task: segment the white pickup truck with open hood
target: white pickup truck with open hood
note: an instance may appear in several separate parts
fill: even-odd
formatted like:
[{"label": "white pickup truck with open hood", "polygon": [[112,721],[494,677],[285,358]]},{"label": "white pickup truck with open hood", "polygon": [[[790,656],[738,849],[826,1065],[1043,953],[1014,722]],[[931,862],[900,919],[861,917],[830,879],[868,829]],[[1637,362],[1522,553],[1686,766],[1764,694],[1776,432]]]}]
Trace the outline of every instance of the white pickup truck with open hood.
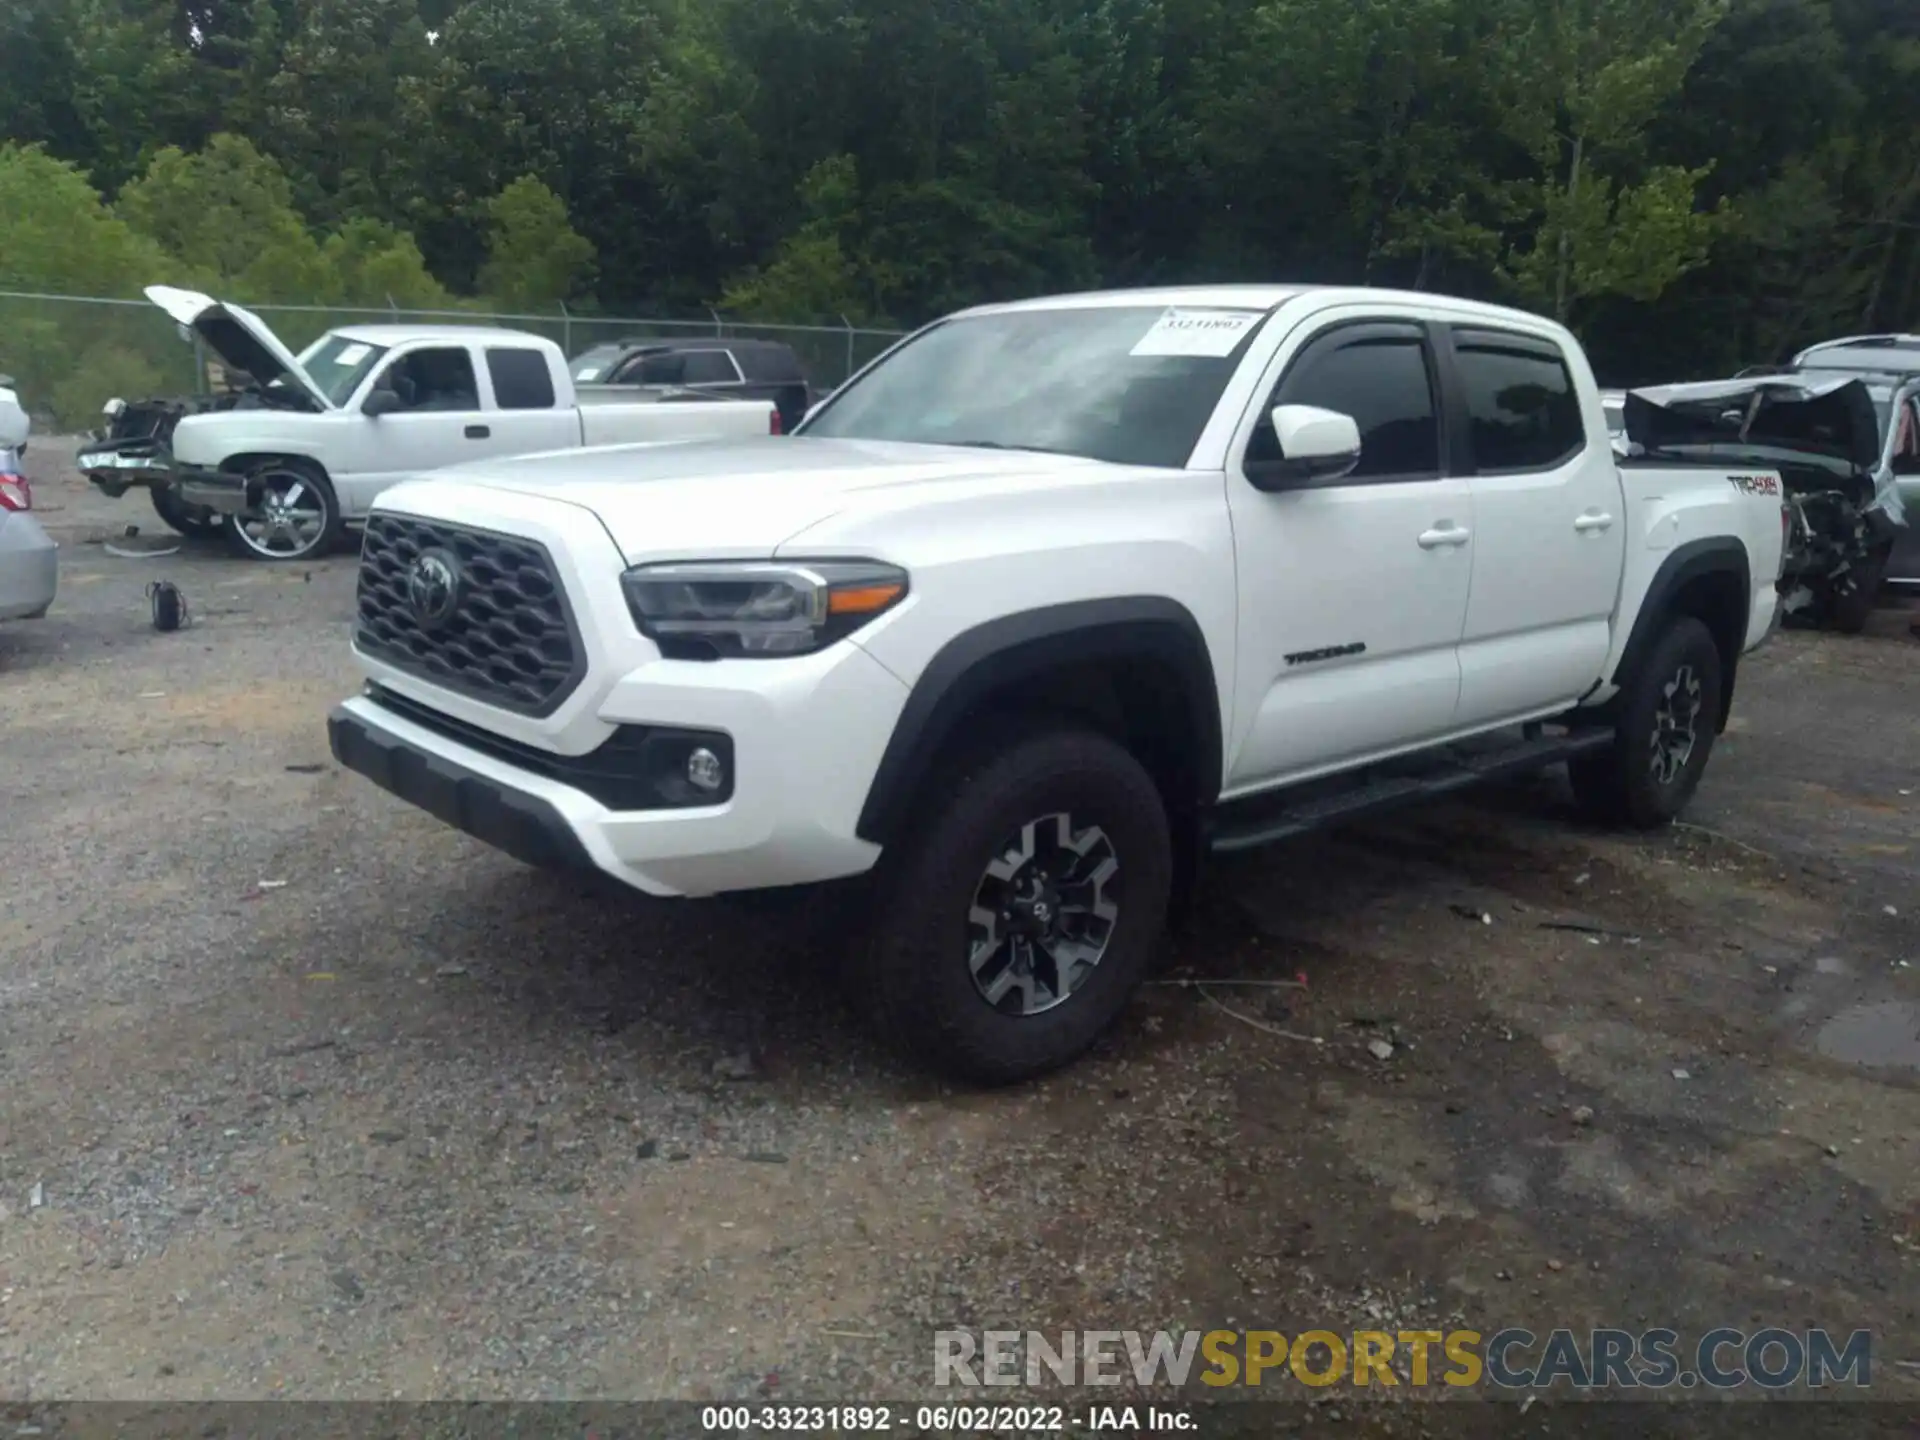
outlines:
[{"label": "white pickup truck with open hood", "polygon": [[362,520],[381,491],[403,479],[463,461],[584,447],[778,434],[778,412],[770,401],[727,400],[690,392],[638,391],[580,402],[560,347],[532,333],[464,325],[366,325],[331,329],[296,357],[256,314],[196,292],[151,285],[147,297],[201,341],[243,385],[232,393],[181,399],[108,402],[106,426],[81,450],[78,466],[109,495],[145,486],[160,516],[183,533],[227,531],[243,555],[272,560],[309,559],[334,545],[346,524]]}]

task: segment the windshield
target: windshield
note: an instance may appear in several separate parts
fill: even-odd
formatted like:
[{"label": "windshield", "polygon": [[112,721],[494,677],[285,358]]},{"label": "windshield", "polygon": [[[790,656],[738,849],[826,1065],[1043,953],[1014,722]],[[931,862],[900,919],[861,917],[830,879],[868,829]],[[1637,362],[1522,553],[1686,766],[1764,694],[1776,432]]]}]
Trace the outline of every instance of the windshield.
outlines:
[{"label": "windshield", "polygon": [[627,347],[614,345],[594,347],[575,357],[571,363],[571,372],[575,382],[590,383],[602,380],[614,362],[626,353]]},{"label": "windshield", "polygon": [[329,333],[313,344],[298,357],[302,367],[329,401],[336,406],[344,406],[361,382],[386,352],[386,348],[361,341],[354,341],[337,334]]},{"label": "windshield", "polygon": [[950,320],[920,334],[834,396],[796,435],[1044,451],[1132,465],[1183,467],[1216,406],[1243,350],[1265,316],[1262,311],[1129,306],[1015,311]]}]

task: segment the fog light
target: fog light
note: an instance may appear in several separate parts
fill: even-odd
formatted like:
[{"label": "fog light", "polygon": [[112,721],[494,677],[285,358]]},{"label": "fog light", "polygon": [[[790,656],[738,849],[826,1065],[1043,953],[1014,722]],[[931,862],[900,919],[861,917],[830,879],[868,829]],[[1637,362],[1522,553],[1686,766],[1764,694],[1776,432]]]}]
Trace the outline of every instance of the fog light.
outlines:
[{"label": "fog light", "polygon": [[691,751],[688,757],[686,770],[688,781],[699,790],[710,792],[720,789],[725,779],[721,759],[706,747],[698,747]]}]

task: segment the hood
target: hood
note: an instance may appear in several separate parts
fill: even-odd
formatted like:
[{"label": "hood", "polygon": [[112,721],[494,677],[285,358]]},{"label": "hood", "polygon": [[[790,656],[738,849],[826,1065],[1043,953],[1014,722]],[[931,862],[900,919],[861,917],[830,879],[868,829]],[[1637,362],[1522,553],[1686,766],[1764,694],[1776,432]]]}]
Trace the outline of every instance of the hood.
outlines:
[{"label": "hood", "polygon": [[1093,481],[1111,469],[1093,460],[1039,453],[803,437],[757,437],[752,439],[603,447],[472,462],[434,471],[424,483],[449,481],[529,495],[546,495],[584,507],[597,516],[629,562],[667,558],[747,558],[771,556],[784,541],[879,492],[896,492],[905,487],[1002,482],[1025,490],[1051,482]]},{"label": "hood", "polygon": [[179,324],[195,333],[226,367],[245,374],[262,387],[281,379],[305,393],[322,411],[334,408],[291,352],[259,317],[240,307],[218,301],[204,294],[155,284],[144,291],[148,299]]},{"label": "hood", "polygon": [[1678,446],[1764,447],[1797,450],[1844,462],[1862,473],[1871,472],[1880,461],[1879,417],[1868,388],[1857,379],[1775,375],[1726,381],[1652,388],[1628,393],[1624,408],[1627,440],[1651,452]]}]

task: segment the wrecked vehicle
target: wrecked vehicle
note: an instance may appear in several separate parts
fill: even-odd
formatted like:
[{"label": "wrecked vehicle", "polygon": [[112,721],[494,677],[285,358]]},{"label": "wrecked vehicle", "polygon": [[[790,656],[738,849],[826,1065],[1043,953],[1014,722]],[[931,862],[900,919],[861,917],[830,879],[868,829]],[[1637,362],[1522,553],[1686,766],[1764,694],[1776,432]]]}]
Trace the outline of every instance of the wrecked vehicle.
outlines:
[{"label": "wrecked vehicle", "polygon": [[1782,613],[1848,634],[1863,630],[1885,578],[1895,545],[1910,529],[1899,485],[1904,475],[1920,473],[1910,418],[1920,390],[1920,378],[1909,380],[1879,398],[1861,376],[1786,372],[1632,391],[1624,404],[1628,456],[1750,465],[1779,473],[1790,508],[1790,527],[1780,583]]},{"label": "wrecked vehicle", "polygon": [[77,468],[109,496],[145,487],[160,518],[185,534],[223,533],[248,558],[290,562],[324,554],[366,515],[380,491],[415,475],[465,461],[633,443],[778,435],[779,414],[771,401],[652,393],[578,396],[560,347],[533,333],[465,325],[363,324],[330,330],[296,357],[257,315],[195,292],[153,285],[146,296],[219,358],[238,390],[193,398],[108,402],[108,424],[80,448]]}]

